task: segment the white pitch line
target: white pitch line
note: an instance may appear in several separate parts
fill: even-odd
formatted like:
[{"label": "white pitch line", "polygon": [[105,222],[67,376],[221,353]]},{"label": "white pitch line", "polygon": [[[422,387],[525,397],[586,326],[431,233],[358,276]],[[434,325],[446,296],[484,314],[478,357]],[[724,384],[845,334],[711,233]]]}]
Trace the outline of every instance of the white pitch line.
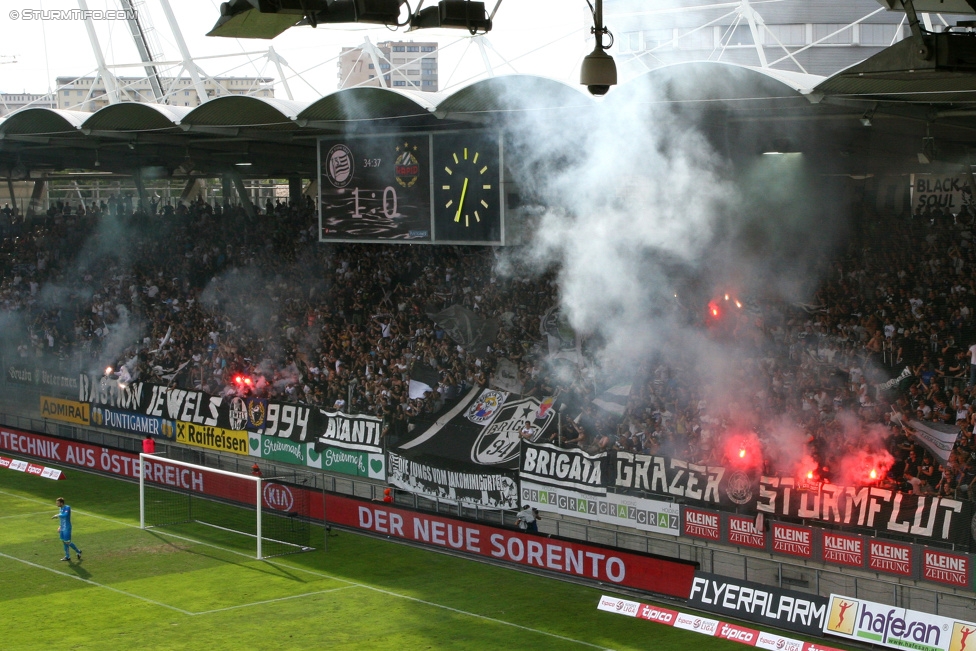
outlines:
[{"label": "white pitch line", "polygon": [[117,588],[75,575],[64,572],[19,558],[0,552],[0,557],[6,558],[35,568],[44,570],[64,577],[80,581],[84,583],[158,606],[178,612],[185,615],[193,615],[194,613],[154,600],[122,590]]},{"label": "white pitch line", "polygon": [[261,605],[270,604],[307,597],[360,587],[357,585],[350,585],[341,587],[278,598],[259,601],[227,607],[192,613],[194,615],[205,615]]},{"label": "white pitch line", "polygon": [[[349,584],[347,587],[358,587],[437,608],[510,627],[522,630],[605,651],[610,651],[601,646],[518,624],[432,602],[359,583],[314,570],[275,561],[263,560],[262,562],[275,566]],[[154,533],[163,537],[169,537],[220,550],[254,560],[254,556],[245,553],[162,531],[154,529]],[[92,514],[85,514],[90,517],[132,528],[139,528],[138,526],[130,523]],[[41,503],[45,502],[0,490],[0,495],[7,495],[21,499]],[[183,610],[164,604],[159,604],[165,607],[174,609],[190,616],[198,614]],[[38,565],[37,567],[60,573]],[[121,592],[107,586],[103,587]],[[95,585],[101,585],[94,582],[89,582]],[[204,611],[206,612],[220,612],[219,611]],[[135,596],[140,599],[150,600]]]},{"label": "white pitch line", "polygon": [[38,512],[26,513],[10,515],[0,516],[0,519],[10,519],[24,517],[28,517],[42,515],[48,515],[52,512],[50,510],[48,511]]}]

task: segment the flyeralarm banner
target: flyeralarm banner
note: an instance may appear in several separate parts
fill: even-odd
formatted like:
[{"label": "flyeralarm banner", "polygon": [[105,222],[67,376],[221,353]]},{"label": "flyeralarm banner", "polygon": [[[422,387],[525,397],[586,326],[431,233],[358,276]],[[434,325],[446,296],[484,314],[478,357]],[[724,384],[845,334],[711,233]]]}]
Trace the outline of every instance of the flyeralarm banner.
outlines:
[{"label": "flyeralarm banner", "polygon": [[713,613],[808,635],[821,636],[826,619],[828,598],[720,576],[698,571],[695,575],[688,603],[691,607]]}]

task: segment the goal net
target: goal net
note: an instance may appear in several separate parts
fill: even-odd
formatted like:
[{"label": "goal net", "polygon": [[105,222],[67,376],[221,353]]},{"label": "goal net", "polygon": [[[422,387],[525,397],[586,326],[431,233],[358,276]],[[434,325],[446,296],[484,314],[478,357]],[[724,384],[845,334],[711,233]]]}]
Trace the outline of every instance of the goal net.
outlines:
[{"label": "goal net", "polygon": [[206,527],[208,531],[219,530],[233,546],[253,549],[258,559],[311,550],[310,533],[309,491],[276,480],[222,470],[152,455],[140,454],[141,473],[139,484],[140,508],[140,528],[147,528],[189,524],[193,527]]}]

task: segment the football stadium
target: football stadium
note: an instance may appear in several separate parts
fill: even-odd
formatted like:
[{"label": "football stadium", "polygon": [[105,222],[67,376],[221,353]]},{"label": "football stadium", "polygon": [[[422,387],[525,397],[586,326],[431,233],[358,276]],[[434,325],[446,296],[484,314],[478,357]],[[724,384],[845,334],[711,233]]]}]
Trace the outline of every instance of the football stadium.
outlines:
[{"label": "football stadium", "polygon": [[[302,649],[706,649],[966,651],[976,645],[976,578],[976,213],[976,1],[972,0],[600,0],[570,3],[370,0],[234,0],[202,9],[182,0],[108,1],[104,6],[10,10],[10,45],[30,44],[30,56],[0,54],[11,85],[22,62],[49,74],[68,33],[86,53],[49,92],[0,93],[0,428],[0,573],[4,649]],[[302,92],[324,60],[333,88]],[[235,48],[195,59],[200,42]],[[577,40],[555,34],[568,19]]]}]

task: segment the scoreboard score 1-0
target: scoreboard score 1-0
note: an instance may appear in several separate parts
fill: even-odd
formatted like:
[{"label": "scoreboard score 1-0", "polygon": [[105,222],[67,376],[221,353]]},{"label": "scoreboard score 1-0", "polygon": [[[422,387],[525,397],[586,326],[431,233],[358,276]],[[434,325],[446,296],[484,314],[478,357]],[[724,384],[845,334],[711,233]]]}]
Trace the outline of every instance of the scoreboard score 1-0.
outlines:
[{"label": "scoreboard score 1-0", "polygon": [[320,138],[318,142],[319,174],[319,241],[376,242],[441,242],[483,244],[502,244],[502,205],[501,148],[498,134],[486,132],[450,132],[336,137]]},{"label": "scoreboard score 1-0", "polygon": [[409,136],[355,137],[319,140],[320,240],[398,240],[431,241],[430,212],[430,135]]}]

